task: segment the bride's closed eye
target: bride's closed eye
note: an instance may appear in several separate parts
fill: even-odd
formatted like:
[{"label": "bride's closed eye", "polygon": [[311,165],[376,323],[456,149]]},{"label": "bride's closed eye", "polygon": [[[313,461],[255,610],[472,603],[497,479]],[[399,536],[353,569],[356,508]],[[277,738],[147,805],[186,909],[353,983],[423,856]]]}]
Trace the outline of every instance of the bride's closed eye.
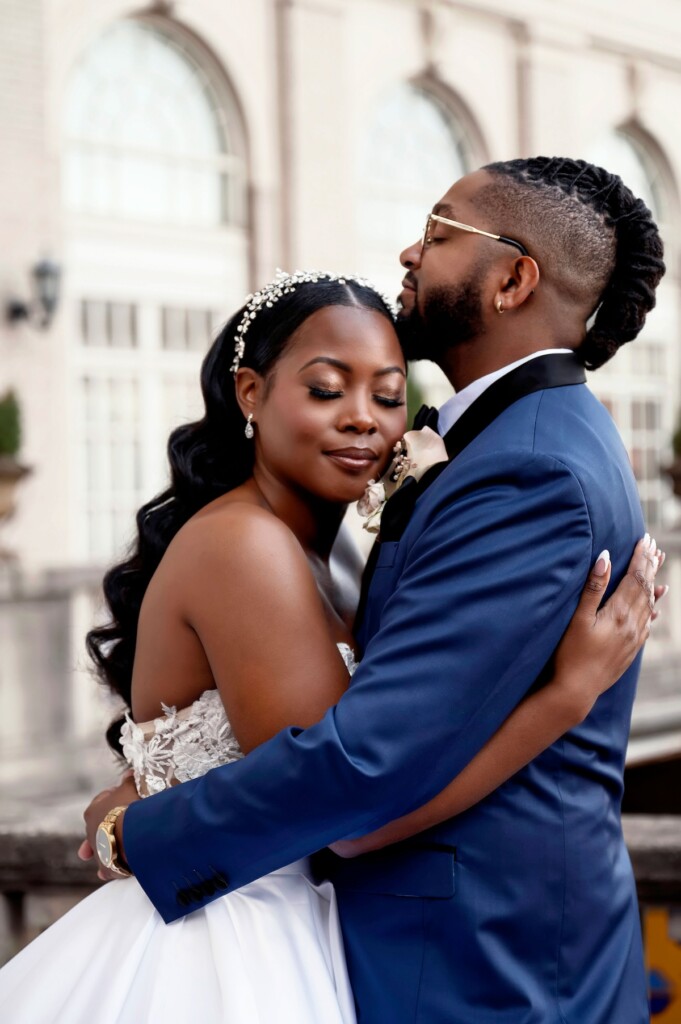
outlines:
[{"label": "bride's closed eye", "polygon": [[312,397],[323,400],[342,397],[343,393],[341,390],[332,389],[314,386],[308,386],[308,389]]},{"label": "bride's closed eye", "polygon": [[406,403],[405,399],[400,396],[396,396],[394,397],[386,395],[375,394],[373,397],[378,402],[386,407],[393,408],[404,406]]},{"label": "bride's closed eye", "polygon": [[[314,398],[321,400],[327,400],[339,398],[343,397],[343,391],[337,390],[332,390],[320,387],[312,386],[308,386],[309,393]],[[405,400],[400,396],[393,396],[378,394],[374,394],[372,398],[380,404],[390,408],[400,407],[405,405]]]}]

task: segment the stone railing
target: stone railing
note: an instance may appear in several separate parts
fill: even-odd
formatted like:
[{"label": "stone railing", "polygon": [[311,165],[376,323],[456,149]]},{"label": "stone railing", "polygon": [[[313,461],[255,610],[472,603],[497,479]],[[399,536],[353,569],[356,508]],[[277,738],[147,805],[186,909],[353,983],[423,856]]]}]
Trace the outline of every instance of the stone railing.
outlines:
[{"label": "stone railing", "polygon": [[78,860],[76,851],[82,840],[82,834],[16,830],[5,828],[0,830],[0,964],[4,962],[99,885],[94,864]]},{"label": "stone railing", "polygon": [[[4,961],[58,917],[99,885],[93,864],[80,861],[76,853],[83,834],[74,832],[62,833],[6,829],[0,831],[0,963]],[[624,830],[634,869],[642,908],[659,907],[673,914],[681,910],[681,817],[658,817],[631,815],[624,818]]]}]

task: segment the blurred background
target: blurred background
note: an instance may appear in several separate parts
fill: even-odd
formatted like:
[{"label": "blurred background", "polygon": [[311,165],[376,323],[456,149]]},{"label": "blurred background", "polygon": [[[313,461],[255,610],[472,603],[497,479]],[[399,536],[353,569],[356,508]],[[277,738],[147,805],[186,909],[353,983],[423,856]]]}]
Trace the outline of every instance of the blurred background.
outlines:
[{"label": "blurred background", "polygon": [[[630,745],[626,811],[647,816],[630,844],[656,845],[669,832],[677,861],[662,897],[646,889],[662,951],[650,970],[656,1021],[681,1021],[681,951],[673,902],[681,900],[681,827],[681,738],[681,503],[681,434],[679,428],[681,283],[679,275],[681,136],[675,126],[681,103],[681,7],[678,0],[515,0],[279,0],[158,2],[145,7],[118,0],[0,0],[0,829],[0,886],[5,894],[4,946],[58,912],[45,863],[61,863],[62,877],[85,884],[62,847],[29,846],[36,833],[52,838],[77,829],[84,802],[118,770],[101,737],[113,711],[89,673],[82,640],[97,611],[102,572],[130,543],[135,509],[165,485],[165,442],[171,427],[201,415],[198,369],[213,332],[274,269],[316,268],[365,274],[392,296],[400,290],[399,251],[419,235],[429,209],[456,178],[490,160],[542,153],[584,157],[617,172],[654,212],[665,240],[668,271],[642,336],[588,381],[614,417],[630,452],[649,529],[670,555],[664,578],[673,588],[647,650]],[[419,365],[414,372],[420,392],[434,405],[448,397],[448,385],[436,369]]]}]

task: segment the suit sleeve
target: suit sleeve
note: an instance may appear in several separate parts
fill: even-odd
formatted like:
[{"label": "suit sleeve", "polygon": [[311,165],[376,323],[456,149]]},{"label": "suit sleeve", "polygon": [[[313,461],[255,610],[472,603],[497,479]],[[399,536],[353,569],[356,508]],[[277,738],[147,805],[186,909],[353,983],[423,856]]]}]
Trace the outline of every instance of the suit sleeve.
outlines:
[{"label": "suit sleeve", "polygon": [[518,704],[546,664],[571,618],[592,560],[592,532],[581,484],[565,465],[546,456],[505,452],[501,470],[499,457],[486,456],[448,473],[426,528],[413,540],[409,532],[401,543],[410,545],[398,583],[383,609],[380,628],[369,644],[348,691],[318,724],[306,730],[287,728],[239,762],[213,770],[203,777],[131,805],[124,819],[125,854],[143,888],[167,922],[345,835],[364,833],[425,803],[459,773]]}]

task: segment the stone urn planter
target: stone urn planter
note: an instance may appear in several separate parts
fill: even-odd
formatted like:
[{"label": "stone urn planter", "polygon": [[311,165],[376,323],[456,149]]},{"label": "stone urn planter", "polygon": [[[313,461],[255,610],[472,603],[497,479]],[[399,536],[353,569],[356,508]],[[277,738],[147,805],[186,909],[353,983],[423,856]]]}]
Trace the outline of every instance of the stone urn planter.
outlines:
[{"label": "stone urn planter", "polygon": [[9,518],[15,510],[15,496],[18,485],[32,470],[18,462],[13,455],[0,455],[0,522]]}]

